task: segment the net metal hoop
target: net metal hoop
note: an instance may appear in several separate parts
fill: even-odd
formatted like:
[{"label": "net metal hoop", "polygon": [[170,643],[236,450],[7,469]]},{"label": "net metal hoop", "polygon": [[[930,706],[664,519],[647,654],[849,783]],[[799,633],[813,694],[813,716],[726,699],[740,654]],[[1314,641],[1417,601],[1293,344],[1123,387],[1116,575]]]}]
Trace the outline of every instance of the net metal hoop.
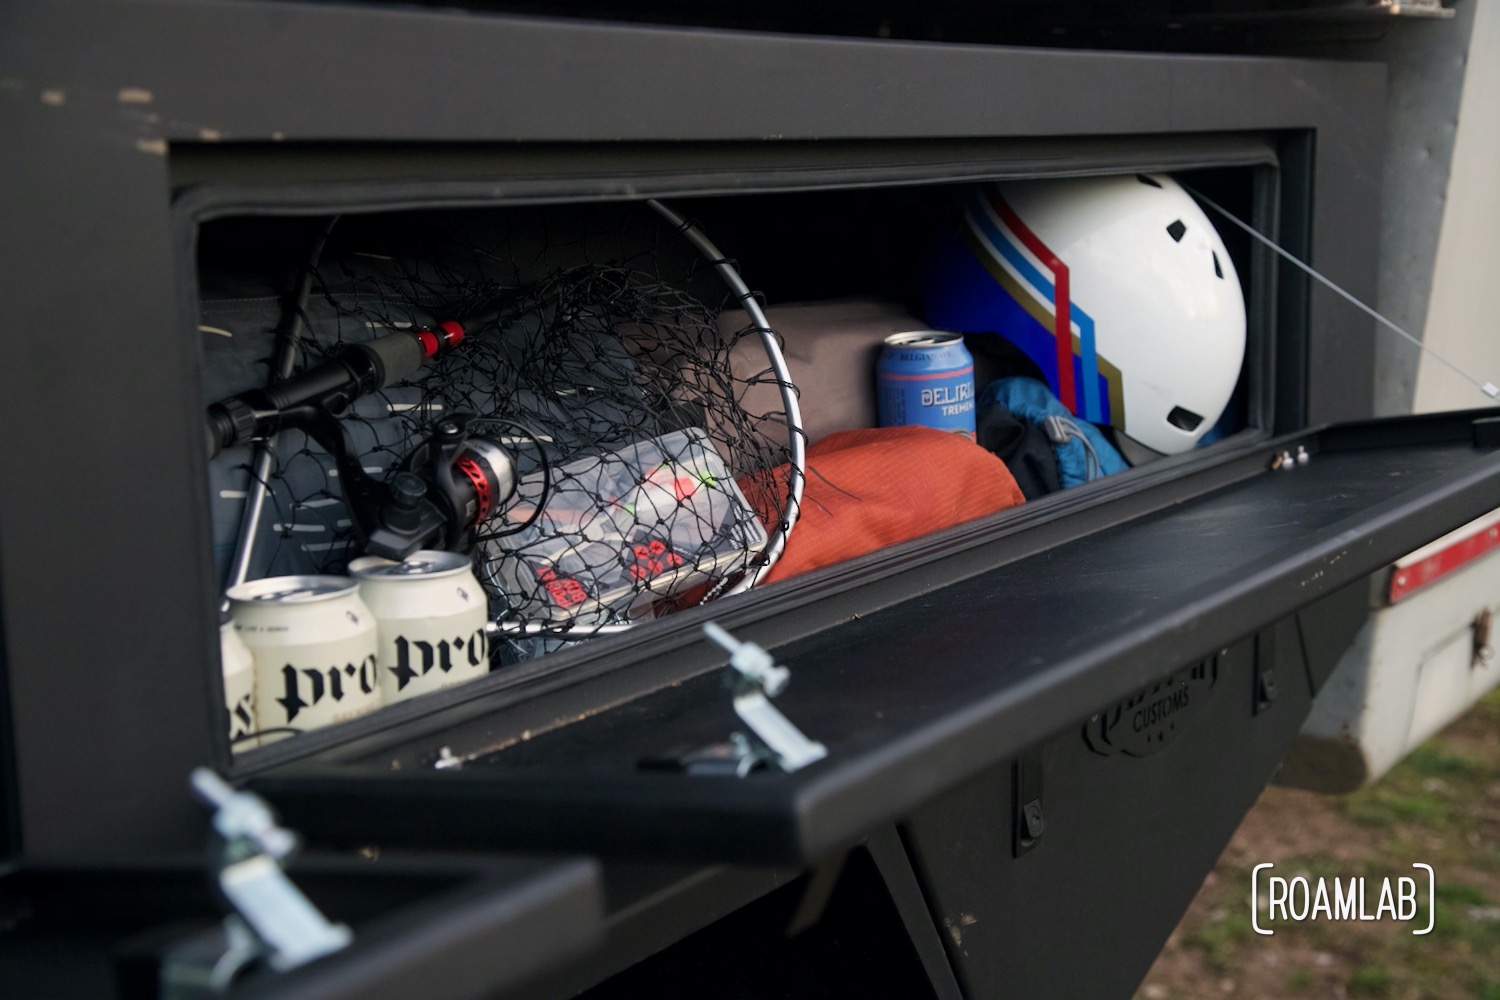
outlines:
[{"label": "net metal hoop", "polygon": [[[652,199],[646,202],[707,259],[750,318],[773,371],[786,418],[789,474],[787,496],[779,520],[770,533],[758,565],[743,572],[738,580],[726,587],[722,581],[705,596],[702,603],[746,592],[764,579],[781,556],[798,517],[805,484],[806,437],[802,425],[799,400],[787,363],[767,318],[756,297],[733,264],[699,228],[660,201]],[[522,622],[502,617],[489,621],[488,630],[494,637],[517,638],[543,637],[551,639],[580,641],[598,636],[622,633],[639,625],[636,621],[593,625]]]}]

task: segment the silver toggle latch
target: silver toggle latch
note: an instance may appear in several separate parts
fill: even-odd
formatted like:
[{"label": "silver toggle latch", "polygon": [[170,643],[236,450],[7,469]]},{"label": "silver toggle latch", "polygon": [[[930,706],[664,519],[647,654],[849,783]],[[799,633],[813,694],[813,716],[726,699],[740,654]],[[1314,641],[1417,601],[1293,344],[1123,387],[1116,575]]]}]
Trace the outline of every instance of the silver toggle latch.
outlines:
[{"label": "silver toggle latch", "polygon": [[809,739],[769,701],[785,689],[792,675],[786,667],[777,665],[766,650],[752,642],[742,642],[712,622],[703,624],[705,635],[730,654],[730,685],[735,713],[749,729],[749,734],[735,733],[731,738],[740,758],[735,772],[743,778],[760,761],[790,774],[827,756],[827,749],[823,744]]},{"label": "silver toggle latch", "polygon": [[267,803],[253,793],[235,790],[210,769],[197,768],[190,774],[192,788],[200,798],[216,809],[212,824],[225,841],[216,876],[222,892],[237,913],[226,919],[225,934],[230,947],[213,968],[213,993],[223,992],[238,970],[257,958],[265,958],[272,969],[283,972],[344,948],[352,942],[352,932],[346,925],[331,923],[289,878],[282,867],[300,847],[296,834],[281,826]]}]

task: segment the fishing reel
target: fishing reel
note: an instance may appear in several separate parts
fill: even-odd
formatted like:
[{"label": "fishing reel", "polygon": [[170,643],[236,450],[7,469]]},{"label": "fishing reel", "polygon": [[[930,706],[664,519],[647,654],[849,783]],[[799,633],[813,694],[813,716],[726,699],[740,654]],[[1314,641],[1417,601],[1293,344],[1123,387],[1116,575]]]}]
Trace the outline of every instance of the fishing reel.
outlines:
[{"label": "fishing reel", "polygon": [[468,532],[494,515],[516,492],[516,467],[511,453],[494,440],[472,432],[478,419],[474,414],[454,413],[439,420],[431,434],[406,456],[399,469],[383,483],[365,473],[340,420],[320,408],[302,428],[334,458],[353,526],[366,553],[400,561],[419,549],[435,548],[463,552],[472,547]]},{"label": "fishing reel", "polygon": [[345,421],[320,400],[311,400],[290,411],[275,411],[277,427],[301,429],[333,459],[353,529],[365,552],[398,561],[421,549],[433,548],[465,552],[472,547],[468,532],[494,515],[515,493],[517,477],[514,459],[505,447],[473,430],[480,418],[468,413],[456,413],[443,417],[428,436],[410,451],[387,481],[378,481],[365,472]]},{"label": "fishing reel", "polygon": [[390,498],[381,518],[382,535],[370,534],[365,548],[372,553],[398,559],[405,556],[389,555],[375,546],[390,546],[387,535],[398,530],[411,509],[409,498],[418,479],[423,485],[422,501],[442,517],[439,546],[420,544],[411,549],[436,547],[457,551],[468,550],[465,537],[470,529],[489,520],[516,492],[516,465],[511,452],[492,439],[473,432],[478,419],[471,413],[456,413],[439,421],[432,434],[409,454],[387,487]]}]

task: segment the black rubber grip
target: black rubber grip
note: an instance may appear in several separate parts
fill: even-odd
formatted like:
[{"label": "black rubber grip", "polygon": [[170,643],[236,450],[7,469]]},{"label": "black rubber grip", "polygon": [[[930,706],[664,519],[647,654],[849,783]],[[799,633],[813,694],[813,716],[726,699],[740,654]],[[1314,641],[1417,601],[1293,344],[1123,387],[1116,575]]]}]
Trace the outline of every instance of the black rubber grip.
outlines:
[{"label": "black rubber grip", "polygon": [[359,345],[358,349],[367,352],[376,363],[379,374],[378,386],[389,386],[409,376],[419,370],[426,360],[426,355],[417,337],[407,332],[396,332],[379,337]]}]

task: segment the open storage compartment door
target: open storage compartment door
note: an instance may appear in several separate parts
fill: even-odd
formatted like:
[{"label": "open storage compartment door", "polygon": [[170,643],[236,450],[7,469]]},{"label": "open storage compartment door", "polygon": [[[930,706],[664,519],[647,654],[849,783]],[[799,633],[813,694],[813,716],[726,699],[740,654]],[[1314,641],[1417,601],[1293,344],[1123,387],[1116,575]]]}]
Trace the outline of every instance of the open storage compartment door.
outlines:
[{"label": "open storage compartment door", "polygon": [[[1183,469],[1166,468],[1109,504],[1014,525],[978,540],[961,529],[810,576],[749,609],[700,607],[627,648],[633,660],[655,659],[678,676],[656,690],[604,707],[596,689],[586,702],[564,690],[540,703],[550,721],[516,732],[474,713],[406,739],[389,732],[379,745],[276,769],[254,782],[297,826],[320,840],[441,846],[583,850],[605,856],[651,856],[698,860],[814,862],[905,815],[939,792],[1072,725],[1091,726],[1090,741],[1112,739],[1094,714],[1177,671],[1170,685],[1213,687],[1220,656],[1234,643],[1500,504],[1500,456],[1484,416],[1473,412],[1326,427]],[[661,757],[724,741],[737,726],[718,655],[700,640],[700,624],[710,618],[769,648],[794,674],[778,705],[808,737],[827,745],[828,757],[790,775],[761,769],[742,778],[656,771]],[[1254,705],[1257,692],[1243,686],[1210,694]]]}]

